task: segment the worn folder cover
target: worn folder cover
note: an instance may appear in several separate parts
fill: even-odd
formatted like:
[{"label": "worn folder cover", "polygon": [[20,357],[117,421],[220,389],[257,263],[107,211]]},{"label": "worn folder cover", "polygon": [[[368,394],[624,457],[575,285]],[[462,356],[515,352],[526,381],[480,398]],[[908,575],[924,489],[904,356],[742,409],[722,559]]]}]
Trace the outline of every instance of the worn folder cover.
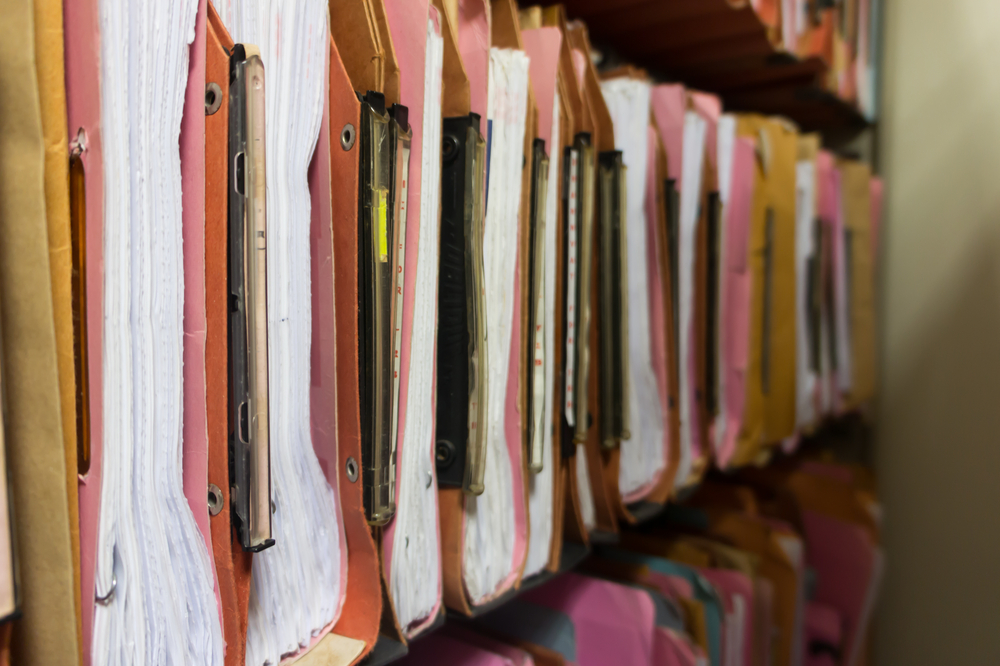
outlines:
[{"label": "worn folder cover", "polygon": [[73,262],[69,178],[69,145],[65,72],[63,0],[39,0],[34,3],[35,68],[37,73],[42,129],[45,147],[45,200],[53,306],[58,363],[60,400],[66,464],[67,496],[69,507],[78,644],[76,648],[81,649],[79,518],[77,489],[78,431],[77,390],[73,310]]},{"label": "worn folder cover", "polygon": [[715,449],[716,464],[722,469],[729,467],[736,452],[737,439],[747,414],[747,367],[750,338],[750,300],[753,281],[750,264],[751,258],[749,245],[750,217],[754,197],[755,165],[754,141],[744,138],[737,138],[733,131],[728,193],[723,213],[725,242],[722,254],[722,273],[719,329],[722,359],[721,368],[723,387],[720,395],[722,410],[713,433]]},{"label": "worn folder cover", "polygon": [[[335,316],[335,326],[317,330],[316,325],[323,320],[317,312],[314,316],[313,350],[321,355],[323,367],[331,372],[326,381],[313,387],[315,401],[317,392],[335,397],[336,410],[330,410],[326,416],[337,435],[336,458],[324,461],[339,473],[339,493],[346,537],[346,589],[340,618],[332,629],[335,634],[364,642],[364,648],[354,657],[361,658],[374,647],[381,619],[383,598],[377,550],[365,517],[360,469],[361,453],[361,408],[359,391],[358,316]],[[330,313],[356,313],[358,306],[358,241],[359,149],[360,105],[355,90],[358,83],[378,85],[378,68],[368,69],[368,63],[379,61],[381,52],[371,30],[357,30],[365,25],[356,23],[348,36],[337,32],[341,19],[336,11],[329,22],[335,35],[330,45],[328,133],[321,132],[320,145],[329,155],[330,200],[327,204],[332,225],[332,236],[323,235],[313,243],[313,251],[323,253],[313,258],[313,266],[321,265],[331,278],[322,279],[319,303]],[[357,2],[338,5],[345,13],[352,9],[364,10]],[[330,233],[326,224],[316,230],[320,233]]]},{"label": "worn folder cover", "polygon": [[601,265],[599,261],[600,249],[597,243],[597,225],[598,187],[596,165],[598,152],[614,150],[614,138],[612,121],[602,95],[596,70],[590,58],[590,45],[586,27],[578,22],[565,26],[564,35],[571,47],[577,81],[580,87],[584,110],[583,130],[590,133],[589,142],[595,153],[594,181],[582,186],[591,188],[594,211],[593,247],[591,274],[591,285],[580,285],[580,303],[584,297],[585,289],[589,291],[590,307],[590,329],[588,333],[589,363],[586,418],[589,422],[584,445],[594,500],[596,528],[606,532],[617,532],[617,516],[612,502],[613,494],[605,479],[612,478],[617,485],[617,468],[612,472],[606,468],[605,457],[601,449],[601,420],[606,417],[600,412],[601,361],[600,344],[599,297]]},{"label": "worn folder cover", "polygon": [[52,277],[48,267],[49,243],[46,214],[45,163],[45,126],[35,53],[45,44],[35,42],[31,4],[6,1],[0,8],[3,13],[0,80],[0,227],[5,241],[0,249],[0,318],[2,322],[6,407],[4,433],[9,480],[16,517],[17,558],[25,567],[21,575],[22,617],[15,630],[12,664],[77,663],[79,657],[75,605],[70,505],[67,496],[66,454],[62,437],[56,332],[53,323]]},{"label": "worn folder cover", "polygon": [[562,457],[566,460],[564,474],[564,526],[567,538],[588,543],[589,533],[584,516],[584,501],[589,517],[593,512],[593,496],[589,482],[581,488],[581,469],[585,478],[588,474],[585,449],[574,440],[575,420],[571,426],[570,414],[575,414],[576,351],[570,343],[576,341],[576,321],[581,308],[578,299],[578,215],[575,200],[570,208],[570,194],[578,192],[579,184],[571,184],[574,156],[573,147],[576,135],[585,129],[583,101],[573,61],[571,44],[567,38],[565,12],[560,4],[542,9],[542,26],[560,30],[560,46],[557,85],[562,111],[559,136],[553,138],[552,144],[561,151],[559,180],[560,186],[557,220],[557,243],[555,353],[553,360],[556,376],[553,414],[556,432],[552,440],[559,443]]},{"label": "worn folder cover", "polygon": [[68,126],[73,128],[75,145],[85,176],[83,183],[85,234],[84,288],[86,295],[86,317],[83,328],[86,332],[86,352],[87,387],[85,392],[89,399],[87,445],[79,480],[82,653],[84,663],[90,663],[93,612],[96,534],[100,497],[103,420],[102,415],[102,363],[103,291],[100,287],[103,279],[103,156],[100,120],[100,54],[98,0],[67,3],[65,9],[66,86]]},{"label": "worn folder cover", "polygon": [[[560,61],[563,50],[562,32],[557,26],[522,29],[521,35],[525,50],[529,57],[531,82],[538,111],[538,138],[543,141],[548,155],[548,166],[555,174],[546,174],[547,188],[555,184],[555,191],[546,194],[557,203],[553,212],[547,210],[541,245],[544,256],[544,274],[539,276],[544,302],[541,324],[545,327],[543,340],[544,370],[542,377],[543,408],[550,418],[539,420],[543,432],[538,434],[544,444],[546,430],[549,435],[547,449],[543,450],[543,464],[550,468],[541,472],[551,477],[551,534],[547,568],[556,571],[560,560],[565,510],[568,463],[563,454],[561,438],[564,374],[561,370],[563,357],[563,331],[561,314],[565,305],[560,289],[563,285],[560,278],[564,269],[561,250],[563,239],[561,200],[564,135],[572,131],[567,101],[563,96],[563,89],[560,85]],[[551,236],[554,240],[555,254],[547,254],[545,242]],[[549,318],[545,313],[550,307],[554,313],[549,331]],[[553,126],[554,114],[558,114],[558,128]],[[534,332],[529,332],[530,339],[534,342]],[[533,513],[530,518],[534,525],[536,520]],[[540,204],[547,207],[547,201]]]},{"label": "worn folder cover", "polygon": [[[779,442],[793,433],[795,425],[795,257],[794,249],[795,209],[795,167],[797,155],[797,132],[785,121],[747,114],[738,118],[737,135],[755,140],[757,150],[757,184],[751,221],[750,254],[753,277],[746,412],[734,462],[744,464],[753,460],[768,446]],[[754,419],[754,413],[762,413],[762,420]]]}]

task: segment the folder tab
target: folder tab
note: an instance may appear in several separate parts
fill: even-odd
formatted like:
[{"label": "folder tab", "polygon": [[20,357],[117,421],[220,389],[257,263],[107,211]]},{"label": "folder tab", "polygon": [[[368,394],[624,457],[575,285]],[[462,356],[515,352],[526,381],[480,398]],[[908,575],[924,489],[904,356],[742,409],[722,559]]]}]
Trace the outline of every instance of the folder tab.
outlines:
[{"label": "folder tab", "polygon": [[487,383],[486,314],[484,298],[485,280],[483,261],[484,195],[486,160],[486,143],[480,132],[480,116],[471,112],[465,116],[444,119],[442,153],[443,160],[439,291],[437,407],[435,453],[439,486],[461,486],[467,494],[480,495],[484,489],[486,437]]},{"label": "folder tab", "polygon": [[274,544],[271,534],[270,462],[269,448],[266,209],[266,183],[264,69],[259,50],[253,45],[235,44],[230,59],[229,129],[229,249],[231,413],[231,500],[235,514],[234,522],[241,546],[248,551],[260,551]]}]

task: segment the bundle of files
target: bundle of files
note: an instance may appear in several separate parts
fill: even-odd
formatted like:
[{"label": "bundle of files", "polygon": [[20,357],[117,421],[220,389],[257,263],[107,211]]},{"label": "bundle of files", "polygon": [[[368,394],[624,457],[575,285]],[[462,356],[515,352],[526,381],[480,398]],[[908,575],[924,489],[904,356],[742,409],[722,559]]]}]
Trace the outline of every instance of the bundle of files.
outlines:
[{"label": "bundle of files", "polygon": [[[876,388],[876,263],[882,184],[864,163],[837,156],[785,118],[725,111],[720,97],[655,79],[632,64],[597,67],[588,29],[559,6],[518,7],[514,0],[73,0],[4,0],[13,6],[0,31],[0,117],[13,119],[0,144],[0,297],[2,424],[0,436],[0,648],[14,636],[14,664],[352,664],[410,650],[413,663],[481,663],[477,659],[532,663],[859,663],[882,564],[879,513],[868,474],[815,453],[827,425],[846,416],[868,419]],[[873,6],[861,0],[823,10],[863,16]],[[778,3],[752,3],[762,18]]]},{"label": "bundle of files", "polygon": [[708,481],[690,498],[640,529],[625,529],[618,544],[599,546],[576,570],[522,593],[517,599],[472,621],[457,621],[417,644],[400,664],[411,666],[436,664],[471,665],[575,664],[582,666],[628,663],[636,666],[790,664],[813,666],[866,662],[872,617],[885,560],[879,544],[881,527],[880,509],[869,475],[859,467],[801,456],[776,467]]}]

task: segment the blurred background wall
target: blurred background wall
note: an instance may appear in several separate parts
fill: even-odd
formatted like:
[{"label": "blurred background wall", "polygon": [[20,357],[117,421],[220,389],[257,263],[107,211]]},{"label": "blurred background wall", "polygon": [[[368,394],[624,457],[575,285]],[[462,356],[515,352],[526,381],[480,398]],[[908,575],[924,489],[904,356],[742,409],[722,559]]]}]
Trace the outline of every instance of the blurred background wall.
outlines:
[{"label": "blurred background wall", "polygon": [[1000,665],[1000,0],[885,0],[882,115],[877,157],[887,184],[887,214],[882,251],[882,379],[875,452],[885,510],[885,536],[889,559],[876,635],[876,662],[879,666],[949,664]]}]

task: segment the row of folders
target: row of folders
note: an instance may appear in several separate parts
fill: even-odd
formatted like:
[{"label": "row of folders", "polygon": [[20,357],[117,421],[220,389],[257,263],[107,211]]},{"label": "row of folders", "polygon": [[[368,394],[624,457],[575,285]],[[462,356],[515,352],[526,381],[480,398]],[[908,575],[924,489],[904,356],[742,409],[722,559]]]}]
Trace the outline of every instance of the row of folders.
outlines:
[{"label": "row of folders", "polygon": [[[436,628],[446,610],[473,617],[560,566],[565,544],[607,544],[624,526],[670,506],[648,543],[626,535],[590,574],[671,588],[680,641],[714,665],[753,662],[718,632],[771,617],[782,645],[802,642],[808,567],[809,511],[856,526],[862,513],[864,544],[877,551],[877,509],[859,471],[816,472],[795,450],[829,418],[865,410],[875,392],[874,278],[881,184],[863,163],[835,157],[785,119],[724,112],[718,97],[652,80],[637,68],[595,69],[585,24],[568,21],[561,6],[520,8],[511,0],[177,0],[13,0],[0,37],[3,136],[0,148],[0,282],[3,334],[4,438],[10,482],[0,539],[0,616],[12,618],[15,663],[274,665],[303,657],[324,664],[355,664],[372,650],[382,632],[404,643]],[[729,585],[697,570],[736,570],[742,585],[783,600],[788,579],[772,580],[771,555],[793,569],[796,629],[779,629],[790,615],[784,601],[759,607],[750,593],[734,621]],[[711,474],[761,468],[779,456],[773,475],[718,489]],[[852,627],[838,646],[855,645],[858,611],[827,601]],[[616,597],[618,588],[571,575],[559,581]],[[796,473],[839,482],[817,498]],[[774,649],[778,664],[800,663],[803,650]],[[695,516],[679,522],[678,496]]]},{"label": "row of folders", "polygon": [[708,480],[681,504],[671,504],[663,514],[637,528],[625,529],[615,543],[596,543],[589,557],[571,572],[534,586],[529,578],[519,597],[475,619],[451,621],[425,639],[412,643],[400,666],[428,666],[432,664],[518,666],[549,664],[683,666],[780,664],[810,666],[869,663],[871,621],[884,571],[884,555],[879,546],[880,512],[870,473],[857,466],[833,463],[811,454],[764,469],[746,469],[731,477]]}]

